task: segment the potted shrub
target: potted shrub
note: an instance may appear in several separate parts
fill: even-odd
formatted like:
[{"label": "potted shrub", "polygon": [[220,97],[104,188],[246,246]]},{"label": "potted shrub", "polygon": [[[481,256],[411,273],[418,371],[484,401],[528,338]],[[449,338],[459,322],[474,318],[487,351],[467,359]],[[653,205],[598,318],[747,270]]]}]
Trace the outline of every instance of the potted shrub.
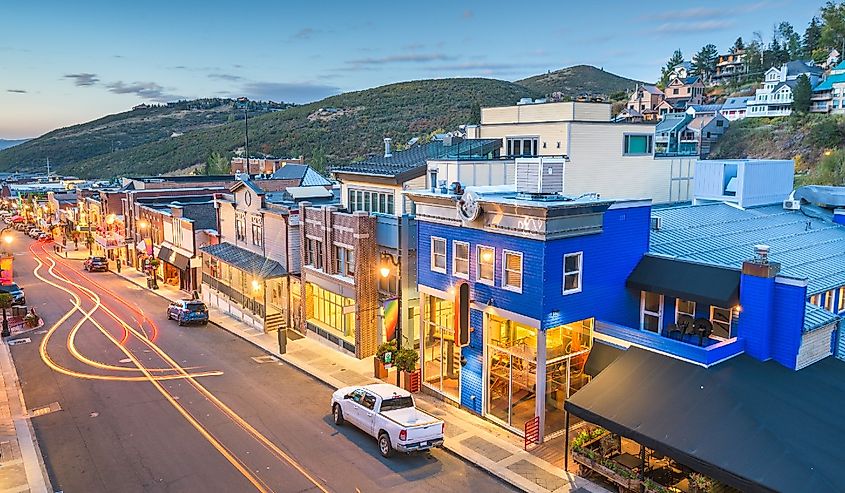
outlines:
[{"label": "potted shrub", "polygon": [[36,314],[34,310],[31,310],[24,318],[24,322],[27,327],[32,328],[37,327],[40,322],[40,317]]},{"label": "potted shrub", "polygon": [[411,390],[410,380],[411,374],[416,371],[416,365],[420,355],[415,350],[408,348],[402,348],[397,351],[395,364],[397,368],[397,371],[403,372],[402,381],[402,387],[407,390]]},{"label": "potted shrub", "polygon": [[[376,378],[383,379],[387,377],[388,373],[388,369],[385,365],[395,363],[396,352],[397,348],[395,340],[391,340],[381,344],[378,348],[374,360],[374,377]],[[386,357],[390,359],[389,363],[384,362]]]},{"label": "potted shrub", "polygon": [[712,491],[714,485],[712,479],[702,474],[696,473],[692,473],[689,477],[690,489],[691,493],[708,493]]}]

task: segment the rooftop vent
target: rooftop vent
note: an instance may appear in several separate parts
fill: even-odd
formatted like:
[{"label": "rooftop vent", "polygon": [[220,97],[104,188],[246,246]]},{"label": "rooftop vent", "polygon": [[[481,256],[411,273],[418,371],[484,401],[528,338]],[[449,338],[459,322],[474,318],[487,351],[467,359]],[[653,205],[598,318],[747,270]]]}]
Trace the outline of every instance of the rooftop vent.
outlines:
[{"label": "rooftop vent", "polygon": [[759,244],[754,246],[755,262],[762,264],[769,264],[769,256],[770,246],[763,244]]},{"label": "rooftop vent", "polygon": [[564,158],[549,158],[540,157],[536,158],[518,158],[515,163],[516,171],[516,191],[522,194],[561,194],[564,190]]},{"label": "rooftop vent", "polygon": [[662,226],[662,217],[658,216],[653,216],[650,218],[651,224],[651,230],[656,231],[657,231],[661,230]]},{"label": "rooftop vent", "polygon": [[384,157],[387,158],[392,157],[391,146],[391,138],[384,137],[384,141],[385,149],[384,153]]}]

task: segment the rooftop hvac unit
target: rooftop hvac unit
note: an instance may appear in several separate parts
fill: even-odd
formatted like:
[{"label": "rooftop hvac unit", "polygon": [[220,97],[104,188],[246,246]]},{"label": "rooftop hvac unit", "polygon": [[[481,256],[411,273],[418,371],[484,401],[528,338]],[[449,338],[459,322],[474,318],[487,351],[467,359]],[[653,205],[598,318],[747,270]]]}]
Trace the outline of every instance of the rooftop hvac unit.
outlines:
[{"label": "rooftop hvac unit", "polygon": [[555,194],[562,193],[564,189],[564,166],[565,160],[562,158],[517,158],[515,163],[516,171],[516,187],[518,192],[530,194]]}]

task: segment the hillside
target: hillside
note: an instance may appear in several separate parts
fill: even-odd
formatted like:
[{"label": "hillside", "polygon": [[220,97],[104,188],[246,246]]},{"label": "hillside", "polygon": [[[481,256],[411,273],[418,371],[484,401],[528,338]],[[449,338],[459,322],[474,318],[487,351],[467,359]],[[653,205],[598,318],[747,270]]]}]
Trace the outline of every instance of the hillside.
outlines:
[{"label": "hillside", "polygon": [[554,92],[560,92],[567,96],[577,96],[584,93],[593,94],[611,95],[615,93],[633,90],[639,81],[622,77],[589,65],[578,65],[516,81],[515,82],[543,95],[548,95]]},{"label": "hillside", "polygon": [[8,140],[4,139],[0,139],[0,150],[16,146],[17,145],[24,143],[30,139]]},{"label": "hillside", "polygon": [[167,106],[152,106],[111,115],[89,122],[59,129],[0,152],[0,170],[25,170],[43,166],[48,157],[56,169],[65,172],[65,167],[96,156],[109,156],[119,154],[121,150],[131,148],[151,142],[170,140],[171,136],[220,125],[243,117],[243,111],[234,107],[234,101],[227,99],[205,99],[196,101],[173,103]]},{"label": "hillside", "polygon": [[[376,151],[382,146],[382,137],[391,136],[397,144],[439,129],[451,129],[460,124],[477,121],[480,107],[515,103],[519,98],[538,96],[533,91],[512,83],[491,79],[472,79],[467,78],[405,82],[333,96],[317,102],[255,117],[249,120],[250,146],[252,150],[279,156],[304,155],[310,159],[319,154],[327,163],[344,163]],[[211,152],[217,151],[226,154],[243,145],[243,122],[233,122],[209,128],[199,129],[178,137],[145,143],[132,148],[69,162],[50,157],[60,172],[85,177],[109,177],[134,173],[157,174],[184,168],[204,161]],[[0,170],[12,161],[0,151]]]}]

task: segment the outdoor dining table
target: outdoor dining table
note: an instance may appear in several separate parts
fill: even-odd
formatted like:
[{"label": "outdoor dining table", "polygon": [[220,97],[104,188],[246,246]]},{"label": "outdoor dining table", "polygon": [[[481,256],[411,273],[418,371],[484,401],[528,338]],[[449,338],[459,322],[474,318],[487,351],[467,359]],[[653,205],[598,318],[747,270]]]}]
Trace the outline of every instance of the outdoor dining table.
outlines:
[{"label": "outdoor dining table", "polygon": [[641,458],[632,454],[626,452],[612,458],[613,461],[632,471],[639,469],[642,465],[642,461]]}]

